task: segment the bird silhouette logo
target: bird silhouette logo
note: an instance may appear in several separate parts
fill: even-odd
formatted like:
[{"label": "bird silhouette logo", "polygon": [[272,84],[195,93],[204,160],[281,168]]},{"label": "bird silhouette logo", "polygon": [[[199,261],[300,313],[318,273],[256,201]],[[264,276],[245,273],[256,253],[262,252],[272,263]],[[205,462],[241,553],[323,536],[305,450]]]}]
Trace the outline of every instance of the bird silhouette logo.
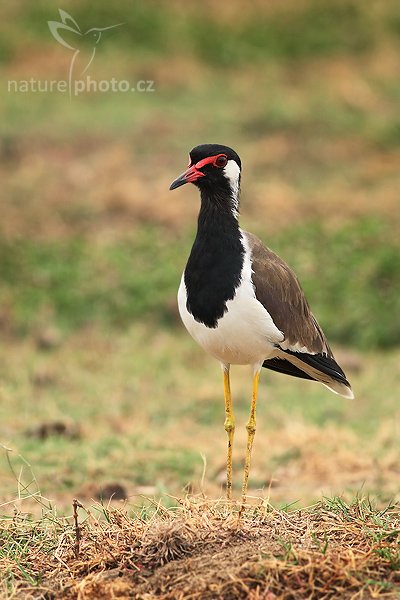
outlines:
[{"label": "bird silhouette logo", "polygon": [[86,65],[84,60],[81,64],[80,75],[83,75],[87,71],[94,59],[96,51],[102,37],[103,32],[124,25],[120,23],[106,27],[95,27],[91,28],[86,31],[82,31],[80,27],[74,18],[64,10],[58,8],[61,21],[48,21],[49,29],[56,41],[73,52],[69,70],[69,84],[71,90],[71,84],[77,59],[81,52],[81,50],[84,45],[87,47],[87,41],[91,42],[91,55]]}]

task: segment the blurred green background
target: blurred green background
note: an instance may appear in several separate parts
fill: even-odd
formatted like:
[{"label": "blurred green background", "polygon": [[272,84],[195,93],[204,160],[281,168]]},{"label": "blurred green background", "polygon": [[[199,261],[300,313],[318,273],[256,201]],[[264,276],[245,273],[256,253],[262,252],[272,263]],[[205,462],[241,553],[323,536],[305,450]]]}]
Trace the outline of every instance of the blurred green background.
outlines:
[{"label": "blurred green background", "polygon": [[[359,485],[383,495],[393,493],[397,448],[400,315],[400,75],[400,5],[397,1],[301,0],[238,2],[129,1],[92,3],[66,0],[61,6],[47,0],[36,3],[6,0],[0,7],[1,116],[0,327],[2,342],[0,366],[0,441],[13,450],[12,459],[19,465],[18,452],[31,464],[42,490],[62,503],[69,494],[97,494],[95,486],[116,478],[132,496],[143,484],[150,493],[180,490],[189,480],[195,489],[203,467],[200,451],[208,456],[207,482],[213,492],[221,488],[225,443],[219,367],[188,339],[177,316],[175,294],[195,230],[198,201],[194,188],[169,194],[168,185],[186,165],[188,151],[198,143],[215,142],[233,146],[242,157],[242,225],[256,233],[296,270],[313,309],[355,386],[358,401],[351,406],[313,385],[264,374],[276,404],[260,401],[260,438],[254,487],[260,490],[276,479],[272,493],[277,499],[314,498],[322,490],[355,490]],[[71,78],[96,81],[150,82],[148,91],[87,91],[69,96],[68,91],[33,91],[68,78],[74,48],[78,48]],[[310,442],[319,457],[329,431],[334,431],[326,456],[334,461],[331,472],[325,464],[317,468],[304,449]],[[237,384],[237,408],[244,421],[248,408],[248,373]],[[72,17],[61,32],[70,49],[53,38],[47,21],[61,21],[60,8]],[[5,497],[12,498],[16,485],[5,456],[0,471]],[[85,31],[123,24],[103,32],[97,45]],[[282,448],[271,454],[269,436],[283,432],[276,442]],[[218,455],[212,454],[209,438],[220,438]],[[359,453],[364,442],[366,464],[359,466]],[[304,439],[290,429],[295,422],[302,429]],[[296,488],[285,485],[295,472]],[[81,75],[95,48],[96,52],[88,70]]]}]

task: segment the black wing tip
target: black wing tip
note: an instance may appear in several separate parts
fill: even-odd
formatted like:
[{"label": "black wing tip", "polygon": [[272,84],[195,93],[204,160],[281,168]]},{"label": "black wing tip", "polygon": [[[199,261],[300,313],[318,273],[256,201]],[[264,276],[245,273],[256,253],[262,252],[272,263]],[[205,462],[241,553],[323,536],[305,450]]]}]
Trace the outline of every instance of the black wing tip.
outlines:
[{"label": "black wing tip", "polygon": [[333,357],[327,354],[323,354],[319,353],[315,354],[311,354],[299,352],[295,352],[290,350],[283,350],[284,353],[295,357],[299,360],[307,365],[328,376],[339,383],[347,387],[351,390],[351,385],[342,369],[338,364]]},{"label": "black wing tip", "polygon": [[287,360],[280,358],[275,357],[264,361],[262,366],[270,370],[291,376],[299,378],[314,381],[316,380],[314,378],[303,371],[298,367]]},{"label": "black wing tip", "polygon": [[[341,368],[332,357],[323,354],[315,355],[281,350],[301,361],[299,365],[294,363],[287,359],[281,357],[277,357],[265,360],[262,366],[271,370],[287,375],[324,384],[332,391],[348,399],[354,399],[354,394],[350,384]],[[311,373],[315,372],[315,376],[309,373],[306,365],[313,368]],[[301,369],[301,362],[304,362],[305,370]],[[322,377],[317,377],[319,372]]]}]

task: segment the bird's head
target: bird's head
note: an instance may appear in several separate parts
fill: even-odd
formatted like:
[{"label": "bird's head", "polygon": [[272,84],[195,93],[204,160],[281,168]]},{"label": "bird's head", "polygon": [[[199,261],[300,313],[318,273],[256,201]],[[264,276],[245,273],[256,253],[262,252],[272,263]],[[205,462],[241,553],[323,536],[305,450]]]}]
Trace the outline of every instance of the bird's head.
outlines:
[{"label": "bird's head", "polygon": [[221,199],[225,197],[237,200],[239,194],[241,170],[241,162],[239,157],[235,151],[227,146],[216,144],[202,144],[192,149],[189,154],[189,165],[185,172],[172,182],[170,186],[171,191],[187,183],[192,183],[198,187],[203,194]]},{"label": "bird's head", "polygon": [[106,27],[99,28],[99,27],[92,28],[88,30],[83,34],[85,39],[86,39],[92,43],[92,44],[97,45],[101,39],[103,32],[113,29],[122,25],[124,23],[120,23],[118,24]]}]

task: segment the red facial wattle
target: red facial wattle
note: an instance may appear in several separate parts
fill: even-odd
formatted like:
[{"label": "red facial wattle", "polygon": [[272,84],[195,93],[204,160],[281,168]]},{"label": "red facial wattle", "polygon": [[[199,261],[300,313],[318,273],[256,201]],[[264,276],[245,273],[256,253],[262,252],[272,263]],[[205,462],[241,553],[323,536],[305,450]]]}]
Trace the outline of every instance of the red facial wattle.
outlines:
[{"label": "red facial wattle", "polygon": [[226,155],[222,154],[212,156],[199,160],[195,165],[190,165],[190,160],[188,169],[172,182],[170,189],[171,190],[175,189],[187,183],[194,183],[198,179],[206,175],[200,170],[207,165],[211,165],[215,167],[222,168],[226,165],[227,161]]}]

